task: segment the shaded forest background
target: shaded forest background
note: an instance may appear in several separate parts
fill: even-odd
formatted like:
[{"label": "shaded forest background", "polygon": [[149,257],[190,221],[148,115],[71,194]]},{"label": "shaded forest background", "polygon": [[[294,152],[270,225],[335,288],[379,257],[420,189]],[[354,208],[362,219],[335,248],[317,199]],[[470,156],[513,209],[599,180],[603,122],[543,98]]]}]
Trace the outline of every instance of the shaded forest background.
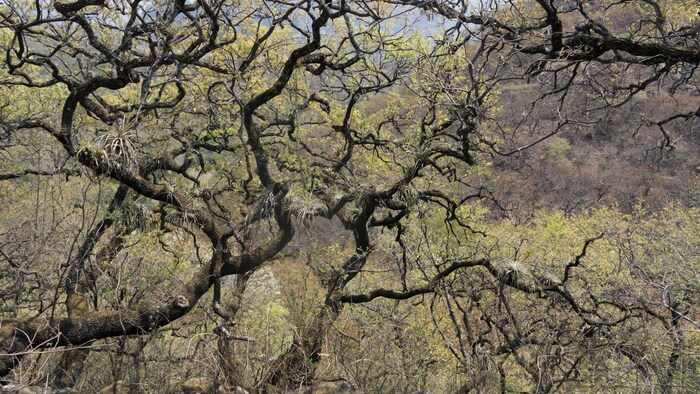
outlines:
[{"label": "shaded forest background", "polygon": [[469,393],[638,392],[691,393],[700,391],[700,150],[699,117],[700,9],[695,1],[521,1],[466,4],[455,2],[252,2],[11,1],[0,6],[0,46],[5,56],[0,74],[0,353],[3,389],[39,392],[264,392]]}]

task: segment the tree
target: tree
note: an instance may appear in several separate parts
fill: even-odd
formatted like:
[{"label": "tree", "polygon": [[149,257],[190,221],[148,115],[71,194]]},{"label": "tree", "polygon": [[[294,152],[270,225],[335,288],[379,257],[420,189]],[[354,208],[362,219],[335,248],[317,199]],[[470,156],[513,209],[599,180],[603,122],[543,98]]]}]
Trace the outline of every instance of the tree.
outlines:
[{"label": "tree", "polygon": [[[578,376],[579,361],[549,365],[545,374],[518,352],[525,336],[509,311],[510,323],[500,319],[507,291],[528,300],[523,306],[551,305],[585,326],[582,335],[567,336],[569,328],[546,327],[550,354],[561,343],[581,343],[585,333],[612,330],[640,315],[661,316],[659,311],[637,299],[610,296],[590,303],[605,292],[593,286],[576,293],[568,281],[588,279],[575,274],[600,235],[587,232],[553,277],[523,273],[515,259],[502,263],[509,252],[495,248],[478,207],[499,207],[488,176],[490,161],[518,154],[566,130],[585,125],[632,102],[638,95],[655,87],[667,89],[672,97],[690,89],[696,95],[669,111],[644,120],[644,127],[661,131],[660,156],[673,148],[678,123],[695,121],[700,112],[694,71],[700,61],[697,6],[693,1],[521,1],[470,3],[404,0],[381,2],[188,1],[88,0],[65,2],[10,0],[0,6],[0,41],[5,54],[0,85],[5,92],[1,110],[3,179],[17,188],[2,190],[21,213],[29,192],[53,196],[38,204],[26,223],[8,213],[0,251],[9,275],[2,291],[6,312],[0,331],[3,377],[35,350],[58,347],[82,347],[100,339],[152,333],[204,305],[214,316],[226,386],[247,385],[231,340],[246,339],[235,333],[235,320],[252,275],[283,254],[292,260],[314,240],[329,236],[352,241],[339,247],[345,258],[327,265],[311,257],[307,264],[319,284],[323,302],[251,386],[280,391],[313,383],[330,328],[349,305],[432,296],[445,305],[433,315],[451,317],[461,351],[451,351],[462,362],[488,343],[479,338],[466,339],[456,315],[477,307],[489,329],[500,330],[502,343],[489,346],[513,357],[534,380],[533,392],[549,392]],[[535,99],[512,114],[502,109],[504,89],[536,83]],[[55,384],[74,382],[88,352],[66,352]],[[464,297],[474,275],[489,289],[488,305]],[[689,300],[680,316],[664,320],[673,334],[695,304]],[[670,364],[663,390],[670,391],[677,368]],[[371,267],[392,270],[390,277],[374,276]],[[26,247],[42,242],[51,246],[33,252]],[[278,274],[280,287],[291,285],[292,279]],[[141,253],[141,258],[127,260],[123,255]],[[503,391],[508,380],[500,364]],[[234,287],[221,281],[235,275]],[[681,310],[668,302],[671,314]]]}]

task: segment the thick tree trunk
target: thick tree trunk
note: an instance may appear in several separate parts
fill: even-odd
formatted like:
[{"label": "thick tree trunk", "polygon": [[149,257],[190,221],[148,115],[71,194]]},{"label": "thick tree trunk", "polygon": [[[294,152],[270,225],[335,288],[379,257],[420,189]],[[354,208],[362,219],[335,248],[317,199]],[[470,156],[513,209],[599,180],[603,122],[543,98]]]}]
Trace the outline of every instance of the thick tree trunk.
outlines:
[{"label": "thick tree trunk", "polygon": [[5,376],[20,360],[22,356],[31,352],[35,349],[60,346],[82,346],[95,340],[124,335],[129,335],[149,332],[179,318],[193,308],[197,301],[210,287],[210,280],[207,269],[202,269],[172,297],[158,304],[137,310],[91,312],[80,316],[51,319],[37,317],[24,320],[5,320],[0,329],[0,344],[3,353],[0,357],[0,376]]},{"label": "thick tree trunk", "polygon": [[[89,354],[89,348],[83,347],[78,348],[66,351],[62,354],[61,359],[54,371],[54,379],[53,386],[57,388],[63,388],[72,387],[76,384],[83,369],[84,364]],[[69,275],[66,286],[66,303],[67,314],[69,318],[77,318],[84,315],[89,312],[89,303],[84,294],[88,287],[85,283],[86,279],[84,273],[84,263],[80,262],[78,272]],[[113,235],[108,245],[97,254],[96,261],[99,262],[111,261],[116,255],[123,245],[123,235],[131,230],[125,229]]]},{"label": "thick tree trunk", "polygon": [[[211,267],[218,262],[212,260],[204,266],[168,298],[160,302],[135,310],[105,311],[93,312],[77,317],[53,318],[37,317],[20,320],[5,320],[0,327],[0,376],[6,376],[25,354],[30,354],[34,349],[61,346],[80,346],[99,339],[127,335],[141,334],[155,330],[181,317],[191,310],[212,285],[214,280]],[[246,273],[272,258],[289,243],[294,233],[289,217],[280,215],[280,232],[263,245],[249,253],[234,257],[225,254],[225,261],[221,269],[222,276]]]},{"label": "thick tree trunk", "polygon": [[[84,364],[89,354],[89,349],[85,347],[80,347],[67,351],[61,355],[61,359],[54,371],[54,379],[53,386],[57,388],[66,388],[75,386],[80,375],[83,369]],[[69,318],[76,318],[84,315],[88,309],[88,305],[87,301],[83,295],[79,293],[74,293],[67,297],[66,304]]]},{"label": "thick tree trunk", "polygon": [[342,308],[340,304],[332,303],[322,308],[305,330],[295,337],[289,349],[274,361],[262,383],[262,388],[271,387],[282,392],[290,391],[309,386],[313,384],[316,370],[319,364],[321,351],[325,343],[328,332],[339,315]]},{"label": "thick tree trunk", "polygon": [[260,384],[262,387],[271,386],[278,390],[294,390],[313,384],[316,369],[320,360],[320,354],[326,340],[328,332],[341,312],[343,304],[336,297],[344,290],[347,285],[363,268],[371,251],[367,226],[368,221],[375,209],[375,204],[370,201],[366,201],[360,213],[351,220],[344,220],[345,227],[353,231],[356,249],[354,255],[345,261],[341,269],[330,280],[322,281],[326,289],[326,298],[324,306],[315,317],[312,323],[295,337],[289,349],[275,360]]},{"label": "thick tree trunk", "polygon": [[[63,286],[67,297],[65,302],[68,318],[77,318],[86,314],[89,310],[89,303],[83,294],[86,289],[84,271],[85,263],[106,231],[116,222],[113,216],[115,210],[122,206],[127,196],[129,189],[126,185],[120,184],[108,208],[105,217],[90,230],[77,255],[69,267],[67,275]],[[89,352],[88,348],[77,348],[63,353],[59,362],[54,371],[54,377],[53,386],[58,388],[73,387],[77,381]],[[111,260],[122,245],[121,236],[125,231],[121,231],[114,235],[107,246],[99,254],[97,261]]]},{"label": "thick tree trunk", "polygon": [[248,282],[254,271],[237,276],[232,295],[232,300],[226,305],[227,313],[226,320],[217,328],[216,332],[219,336],[218,341],[219,361],[222,377],[217,384],[224,386],[226,390],[233,391],[238,387],[245,387],[244,373],[240,362],[236,354],[236,340],[239,339],[228,331],[235,328],[235,319],[241,306],[242,298]]}]

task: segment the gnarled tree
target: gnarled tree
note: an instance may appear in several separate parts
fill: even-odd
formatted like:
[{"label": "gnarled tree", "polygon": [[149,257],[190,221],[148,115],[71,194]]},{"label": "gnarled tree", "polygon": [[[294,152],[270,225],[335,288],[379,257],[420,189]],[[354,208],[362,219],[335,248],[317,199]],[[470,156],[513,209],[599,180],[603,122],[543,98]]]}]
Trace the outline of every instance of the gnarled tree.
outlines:
[{"label": "gnarled tree", "polygon": [[[689,100],[640,122],[640,128],[661,130],[660,158],[674,147],[679,122],[692,124],[700,113],[695,69],[700,62],[700,26],[693,1],[483,1],[481,5],[454,1],[275,1],[7,0],[0,7],[2,171],[0,179],[21,191],[6,194],[10,206],[35,197],[34,210],[25,222],[10,214],[3,221],[0,255],[8,279],[3,279],[0,375],[9,376],[32,352],[60,347],[86,347],[102,339],[155,332],[202,306],[215,321],[226,385],[281,391],[313,384],[329,332],[348,305],[431,298],[431,315],[449,350],[465,369],[476,368],[473,360],[504,356],[497,367],[504,393],[508,386],[507,360],[515,360],[536,392],[551,392],[578,379],[586,355],[565,356],[558,350],[573,343],[590,349],[590,337],[607,339],[639,369],[651,374],[637,348],[608,333],[620,328],[633,331],[642,315],[662,321],[674,345],[667,367],[654,382],[670,393],[682,351],[681,325],[697,323],[697,292],[675,299],[668,288],[659,307],[642,294],[630,298],[590,284],[586,276],[576,274],[605,228],[586,231],[572,254],[545,274],[528,272],[519,265],[519,248],[510,249],[484,226],[478,211],[482,205],[500,209],[488,171],[489,163],[527,151],[558,133],[583,127],[631,103],[640,93],[659,87]],[[312,239],[351,239],[343,250],[347,255],[326,266],[311,257],[307,264],[319,285],[321,301],[308,321],[254,379],[243,378],[230,340],[248,339],[231,332],[251,276],[287,251],[304,250]],[[55,385],[72,385],[87,352],[65,355]],[[570,325],[513,311],[517,305],[550,307],[569,319]],[[535,85],[535,96],[522,108],[507,108],[506,90]],[[124,268],[125,254],[148,253],[137,246],[147,238],[159,257],[146,256],[131,270]],[[541,346],[546,361],[530,357],[531,346]],[[224,278],[237,276],[231,300]],[[292,282],[278,274],[281,288]]]}]

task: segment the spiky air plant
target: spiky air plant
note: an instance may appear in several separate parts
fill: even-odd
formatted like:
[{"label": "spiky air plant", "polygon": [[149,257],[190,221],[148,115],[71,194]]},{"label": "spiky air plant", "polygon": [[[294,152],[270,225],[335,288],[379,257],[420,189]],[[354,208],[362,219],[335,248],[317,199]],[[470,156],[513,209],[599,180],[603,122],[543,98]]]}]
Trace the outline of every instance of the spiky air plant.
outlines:
[{"label": "spiky air plant", "polygon": [[534,279],[534,277],[528,268],[521,262],[517,260],[512,260],[508,262],[507,261],[505,269],[503,273],[503,278],[514,283],[524,280],[530,280]]},{"label": "spiky air plant", "polygon": [[98,145],[104,150],[111,161],[115,162],[127,169],[133,170],[137,167],[136,154],[136,150],[132,141],[136,138],[136,134],[133,130],[130,122],[123,118],[117,122],[115,126],[109,129],[97,138]]},{"label": "spiky air plant", "polygon": [[306,227],[310,225],[316,215],[321,212],[327,209],[326,204],[313,194],[300,189],[292,189],[286,198],[288,202],[287,206],[290,213],[302,226]]},{"label": "spiky air plant", "polygon": [[181,204],[178,209],[169,210],[165,216],[166,221],[176,226],[185,227],[193,226],[198,224],[197,216],[195,212],[195,206],[194,199],[198,194],[196,190],[185,190],[176,183],[166,181],[164,182],[166,197],[167,200],[174,200],[177,198]]}]

